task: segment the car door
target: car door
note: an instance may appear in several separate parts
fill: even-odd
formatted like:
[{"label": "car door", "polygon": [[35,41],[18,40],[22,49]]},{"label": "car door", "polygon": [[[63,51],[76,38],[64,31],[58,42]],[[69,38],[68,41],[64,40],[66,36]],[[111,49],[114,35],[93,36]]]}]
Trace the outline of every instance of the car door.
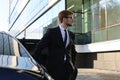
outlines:
[{"label": "car door", "polygon": [[49,80],[53,80],[50,75],[46,72],[44,70],[31,56],[29,53],[24,47],[18,40],[7,33],[3,32],[0,32],[0,79],[3,80],[42,80],[44,76],[45,77]]}]

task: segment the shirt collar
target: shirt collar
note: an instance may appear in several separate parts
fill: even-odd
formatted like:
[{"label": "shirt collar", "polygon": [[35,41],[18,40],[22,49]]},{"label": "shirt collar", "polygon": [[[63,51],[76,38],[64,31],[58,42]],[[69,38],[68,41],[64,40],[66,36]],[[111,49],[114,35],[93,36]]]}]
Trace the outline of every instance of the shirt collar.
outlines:
[{"label": "shirt collar", "polygon": [[61,30],[67,30],[69,29],[64,29],[60,24],[59,26]]}]

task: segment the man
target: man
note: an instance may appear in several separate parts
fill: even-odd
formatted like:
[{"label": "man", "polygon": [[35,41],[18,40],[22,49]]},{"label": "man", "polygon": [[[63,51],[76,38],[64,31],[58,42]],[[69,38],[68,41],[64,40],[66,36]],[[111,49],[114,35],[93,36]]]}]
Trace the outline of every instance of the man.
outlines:
[{"label": "man", "polygon": [[[56,80],[75,80],[77,75],[77,68],[75,66],[75,61],[76,53],[74,43],[75,35],[71,32],[68,30],[68,26],[72,26],[74,20],[73,19],[73,13],[67,10],[65,10],[61,11],[58,15],[59,21],[60,21],[60,25],[54,28],[49,29],[45,34],[38,44],[33,57],[41,64],[45,66],[48,71],[49,74]],[[48,49],[48,53],[44,51],[47,51]]]}]

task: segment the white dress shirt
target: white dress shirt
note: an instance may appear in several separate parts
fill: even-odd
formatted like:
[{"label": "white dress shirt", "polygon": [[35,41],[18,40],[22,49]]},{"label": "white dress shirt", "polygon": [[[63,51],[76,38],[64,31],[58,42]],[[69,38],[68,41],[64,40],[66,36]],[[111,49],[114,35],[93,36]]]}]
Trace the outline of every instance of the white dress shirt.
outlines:
[{"label": "white dress shirt", "polygon": [[[65,29],[60,25],[59,25],[62,37],[63,41],[65,40],[65,30],[64,32]],[[68,33],[68,29],[66,29],[67,35],[67,41],[65,47],[67,47],[70,41],[70,38]],[[66,61],[66,53],[64,56],[64,61]]]},{"label": "white dress shirt", "polygon": [[[63,40],[64,42],[65,36],[65,30],[64,32],[65,29],[60,25],[59,25],[61,33]],[[68,29],[66,29],[67,35],[67,41],[65,47],[67,47],[70,41],[69,32],[68,34]]]}]

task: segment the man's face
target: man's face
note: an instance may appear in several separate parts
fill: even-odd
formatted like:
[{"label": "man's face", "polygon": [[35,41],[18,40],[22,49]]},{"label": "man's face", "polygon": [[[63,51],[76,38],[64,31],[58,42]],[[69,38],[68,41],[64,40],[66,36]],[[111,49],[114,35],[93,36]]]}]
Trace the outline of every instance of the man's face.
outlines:
[{"label": "man's face", "polygon": [[66,19],[66,25],[68,26],[72,26],[74,21],[73,16],[74,15],[68,15]]}]

